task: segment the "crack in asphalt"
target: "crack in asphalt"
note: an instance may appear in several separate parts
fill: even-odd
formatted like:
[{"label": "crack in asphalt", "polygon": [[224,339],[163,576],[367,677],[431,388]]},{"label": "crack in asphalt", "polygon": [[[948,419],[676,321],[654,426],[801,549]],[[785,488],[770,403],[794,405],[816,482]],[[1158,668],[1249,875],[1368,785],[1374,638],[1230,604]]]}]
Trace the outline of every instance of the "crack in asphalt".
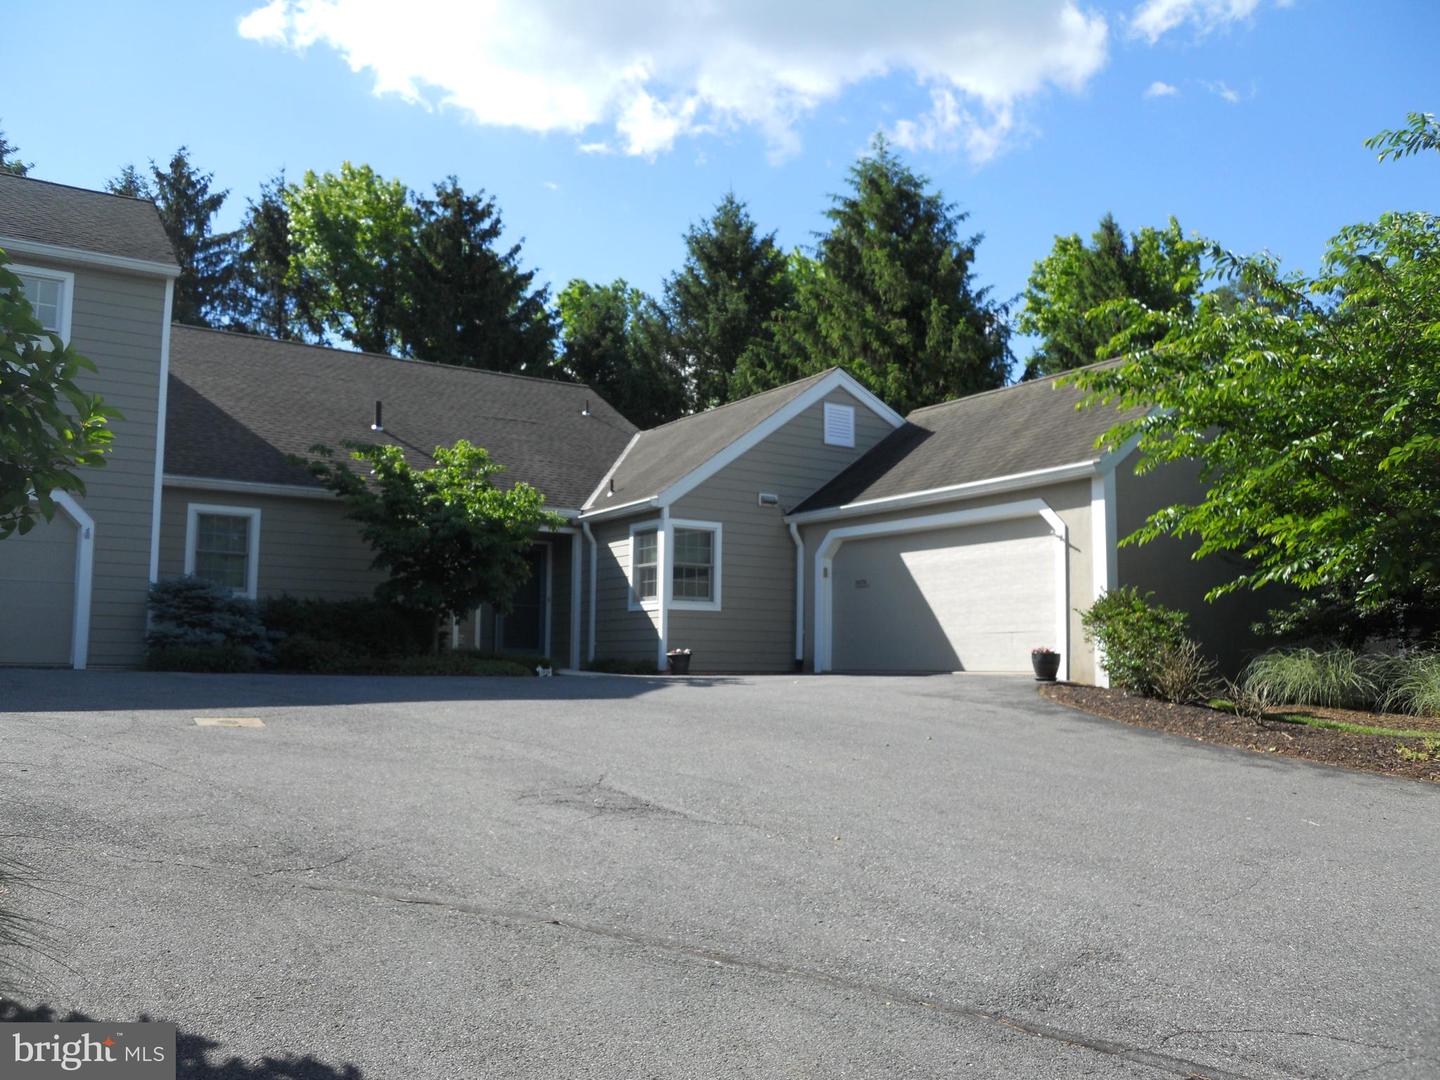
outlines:
[{"label": "crack in asphalt", "polygon": [[1342,1036],[1310,1031],[1263,1028],[1204,1028],[1200,1029],[1179,1029],[1164,1037],[1157,1045],[1164,1045],[1177,1038],[1188,1035],[1232,1035],[1253,1034],[1313,1038],[1333,1041],[1375,1050],[1397,1051],[1404,1048],[1389,1044],[1377,1043],[1349,1038]]}]

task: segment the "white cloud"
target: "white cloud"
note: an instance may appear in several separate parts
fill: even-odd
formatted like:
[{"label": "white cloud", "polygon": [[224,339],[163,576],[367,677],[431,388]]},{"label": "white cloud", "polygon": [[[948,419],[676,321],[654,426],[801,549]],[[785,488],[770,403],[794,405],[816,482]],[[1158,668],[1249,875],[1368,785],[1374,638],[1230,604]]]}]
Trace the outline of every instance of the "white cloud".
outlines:
[{"label": "white cloud", "polygon": [[1105,65],[1108,30],[1104,17],[1082,9],[1075,0],[958,0],[943,6],[904,0],[881,7],[868,0],[736,0],[699,6],[667,0],[642,0],[616,5],[568,0],[411,0],[402,7],[384,0],[272,0],[241,18],[237,29],[247,39],[302,51],[318,44],[338,50],[353,71],[370,73],[376,93],[463,110],[481,124],[575,135],[582,151],[654,156],[686,137],[747,127],[760,131],[776,157],[798,149],[798,122],[853,84],[886,75],[903,75],[931,93],[930,111],[894,125],[895,141],[917,146],[961,146],[977,161],[993,156],[1019,128],[1024,104],[1050,88],[1077,92]]},{"label": "white cloud", "polygon": [[1148,99],[1179,95],[1178,87],[1160,80],[1155,80],[1145,90],[1142,96]]},{"label": "white cloud", "polygon": [[1229,104],[1239,104],[1242,99],[1240,92],[1231,87],[1224,81],[1204,83],[1205,88]]},{"label": "white cloud", "polygon": [[[1131,35],[1143,37],[1153,44],[1170,31],[1182,25],[1191,25],[1199,35],[1203,35],[1251,17],[1260,4],[1260,0],[1144,0],[1136,8],[1129,21]],[[1288,0],[1281,0],[1280,6],[1288,6]]]}]

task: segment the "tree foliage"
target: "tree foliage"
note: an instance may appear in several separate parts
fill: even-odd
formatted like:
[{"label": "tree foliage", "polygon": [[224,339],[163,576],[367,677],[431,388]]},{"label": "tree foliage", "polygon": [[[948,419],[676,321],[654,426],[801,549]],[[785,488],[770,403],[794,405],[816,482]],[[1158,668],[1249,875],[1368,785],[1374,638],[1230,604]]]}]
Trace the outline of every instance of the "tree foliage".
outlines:
[{"label": "tree foliage", "polygon": [[127,197],[153,200],[154,196],[149,177],[132,163],[126,163],[118,175],[105,181],[105,190],[111,194]]},{"label": "tree foliage", "polygon": [[17,146],[9,142],[3,130],[0,128],[0,172],[23,177],[27,175],[34,166],[33,162],[25,162],[19,157],[20,151]]},{"label": "tree foliage", "polygon": [[397,311],[398,334],[406,353],[429,361],[501,371],[545,374],[554,354],[556,328],[548,304],[548,287],[534,285],[535,272],[519,267],[520,243],[501,247],[503,225],[498,206],[484,191],[468,195],[453,176],[435,187],[434,196],[415,198],[415,231],[409,247],[405,279],[406,303]]},{"label": "tree foliage", "polygon": [[[213,190],[213,174],[199,171],[190,160],[188,149],[182,145],[163,169],[152,161],[149,186],[136,194],[153,198],[181,271],[174,290],[173,318],[180,323],[205,326],[222,325],[233,302],[235,233],[214,231],[214,220],[228,196],[228,190]],[[125,180],[124,172],[117,182]]]},{"label": "tree foliage", "polygon": [[839,364],[899,411],[1004,385],[1010,357],[1005,311],[972,281],[971,269],[979,236],[963,236],[960,230],[967,218],[896,157],[878,136],[869,154],[850,169],[850,192],[834,197],[826,215],[832,227],[818,239],[815,264],[797,275],[795,309],[781,317],[776,356],[754,358],[744,365],[736,384],[752,390]]},{"label": "tree foliage", "polygon": [[1102,312],[1124,326],[1114,342],[1121,364],[1074,374],[1090,400],[1152,407],[1147,417],[1119,425],[1104,438],[1113,448],[1137,436],[1141,471],[1186,458],[1199,463],[1209,489],[1201,502],[1164,507],[1127,541],[1141,543],[1166,535],[1198,537],[1200,555],[1226,551],[1244,556],[1244,569],[1213,594],[1277,583],[1303,590],[1302,601],[1340,597],[1358,617],[1389,609],[1402,621],[1433,614],[1440,603],[1440,331],[1440,217],[1420,212],[1397,212],[1343,230],[1332,240],[1318,277],[1283,272],[1269,256],[1237,257],[1211,245],[1209,277],[1243,284],[1238,304],[1203,295],[1195,309],[1154,310],[1133,299],[1113,301]]},{"label": "tree foliage", "polygon": [[1165,229],[1143,228],[1127,237],[1112,215],[1106,214],[1088,245],[1078,234],[1056,237],[1051,254],[1034,264],[1016,327],[1023,333],[1040,336],[1041,344],[1026,365],[1025,378],[1054,374],[1096,362],[1121,324],[1098,308],[1110,301],[1129,298],[1156,310],[1189,309],[1200,280],[1201,242],[1185,237],[1173,216]]},{"label": "tree foliage", "polygon": [[302,267],[292,272],[294,249],[290,233],[290,213],[286,195],[287,187],[283,171],[261,185],[258,200],[249,200],[239,237],[236,271],[237,299],[231,318],[231,327],[284,340],[316,340],[319,336],[318,322],[309,305],[310,283]]},{"label": "tree foliage", "polygon": [[559,365],[565,376],[590,385],[627,419],[643,428],[670,421],[685,413],[686,395],[682,374],[670,359],[667,349],[669,335],[662,312],[650,297],[619,279],[607,285],[596,285],[576,279],[561,292],[558,303],[563,336]]},{"label": "tree foliage", "polygon": [[544,496],[524,481],[502,490],[494,479],[504,469],[482,449],[462,440],[449,447],[436,447],[431,468],[412,467],[399,447],[351,443],[349,458],[366,466],[367,476],[358,475],[327,446],[312,447],[316,459],[306,463],[314,476],[346,504],[347,516],[359,523],[362,536],[375,552],[373,565],[390,575],[376,590],[377,599],[432,614],[437,628],[442,617],[464,618],[483,602],[506,614],[511,610],[514,592],[531,574],[527,554],[540,529],[564,524],[560,516],[543,509]]},{"label": "tree foliage", "polygon": [[56,512],[53,491],[82,495],[86,486],[78,470],[103,465],[112,435],[106,423],[118,414],[106,408],[98,396],[86,393],[77,383],[84,372],[94,372],[94,365],[57,336],[43,331],[16,275],[5,267],[7,257],[0,251],[0,541],[14,533],[25,534],[41,521],[50,521]]},{"label": "tree foliage", "polygon": [[290,285],[306,288],[317,324],[323,331],[368,352],[399,352],[401,343],[400,321],[408,293],[405,287],[411,247],[420,220],[403,183],[381,177],[369,166],[344,163],[338,173],[307,171],[299,185],[286,189],[291,241]]},{"label": "tree foliage", "polygon": [[786,254],[776,245],[774,233],[760,234],[744,203],[728,192],[707,220],[689,229],[685,238],[687,255],[683,267],[666,281],[664,304],[671,336],[670,349],[686,368],[690,384],[689,408],[698,412],[731,400],[731,382],[745,355],[768,352],[773,346],[773,320],[793,299]]},{"label": "tree foliage", "polygon": [[1365,144],[1368,148],[1379,150],[1378,161],[1394,160],[1428,150],[1440,150],[1440,124],[1433,113],[1412,112],[1408,114],[1406,126],[1396,130],[1384,130],[1367,140]]}]

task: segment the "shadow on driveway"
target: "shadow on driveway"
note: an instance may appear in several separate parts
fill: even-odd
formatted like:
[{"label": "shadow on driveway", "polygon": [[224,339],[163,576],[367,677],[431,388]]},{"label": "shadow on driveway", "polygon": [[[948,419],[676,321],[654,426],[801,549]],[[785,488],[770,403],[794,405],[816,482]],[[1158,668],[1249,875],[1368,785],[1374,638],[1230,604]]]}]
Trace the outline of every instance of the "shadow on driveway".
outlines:
[{"label": "shadow on driveway", "polygon": [[0,669],[0,714],[93,711],[111,712],[186,709],[233,709],[249,707],[328,706],[416,702],[567,701],[620,700],[635,698],[679,684],[702,688],[744,681],[729,677],[559,676],[553,678],[255,675]]},{"label": "shadow on driveway", "polygon": [[[176,1077],[194,1080],[362,1080],[362,1072],[353,1065],[331,1066],[309,1055],[266,1056],[254,1064],[234,1056],[212,1055],[220,1044],[204,1036],[179,1028],[176,1037]],[[104,1021],[73,1011],[63,1015],[44,1003],[30,1008],[8,1000],[0,1000],[0,1023],[95,1023]],[[141,1015],[137,1022],[152,1022],[158,1018]]]}]

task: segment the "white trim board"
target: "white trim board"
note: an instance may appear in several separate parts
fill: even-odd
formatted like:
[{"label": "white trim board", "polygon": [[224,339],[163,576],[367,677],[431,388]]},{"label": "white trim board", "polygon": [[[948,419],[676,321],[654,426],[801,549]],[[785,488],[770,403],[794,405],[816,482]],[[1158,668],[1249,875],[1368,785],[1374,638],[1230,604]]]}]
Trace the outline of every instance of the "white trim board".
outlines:
[{"label": "white trim board", "polygon": [[199,514],[209,514],[248,518],[246,587],[242,594],[252,600],[258,597],[258,579],[260,556],[260,539],[261,509],[254,507],[199,503],[187,503],[184,560],[184,572],[188,577],[195,574],[196,548]]},{"label": "white trim board", "polygon": [[156,425],[154,476],[152,498],[151,542],[148,575],[152,584],[158,581],[160,557],[160,543],[168,403],[168,379],[170,364],[170,346],[175,280],[167,279],[165,286]]},{"label": "white trim board", "polygon": [[70,658],[71,668],[83,671],[87,666],[94,569],[95,522],[72,495],[58,489],[51,492],[51,498],[76,525],[76,553]]},{"label": "white trim board", "polygon": [[1043,519],[1057,540],[1054,572],[1056,593],[1055,636],[1057,649],[1062,655],[1059,678],[1068,679],[1070,662],[1068,577],[1069,549],[1068,527],[1058,514],[1042,499],[1027,499],[1007,503],[931,515],[833,528],[826,533],[816,548],[814,589],[815,601],[815,634],[814,667],[817,674],[832,670],[833,638],[833,560],[841,544],[853,539],[929,531],[959,526],[979,525],[1037,515]]},{"label": "white trim board", "polygon": [[619,455],[602,477],[600,481],[588,497],[583,501],[581,511],[583,514],[585,508],[590,507],[601,497],[606,487],[620,465],[639,439],[642,432],[636,431]]},{"label": "white trim board", "polygon": [[173,279],[180,275],[180,269],[177,265],[91,251],[59,245],[4,236],[0,236],[0,248],[10,254],[24,254],[83,264],[107,269],[162,276]]},{"label": "white trim board", "polygon": [[327,489],[295,484],[285,484],[232,480],[191,476],[164,472],[162,479],[165,487],[281,497],[329,500],[335,497]]},{"label": "white trim board", "polygon": [[756,446],[789,422],[836,390],[844,390],[895,429],[905,423],[902,417],[842,370],[835,369],[808,389],[791,400],[687,474],[660,491],[657,497],[660,507],[668,507]]},{"label": "white trim board", "polygon": [[[1092,531],[1092,602],[1118,586],[1116,476],[1112,468],[1092,478],[1091,489],[1090,516]],[[1108,673],[1104,663],[1104,654],[1100,644],[1095,642],[1095,686],[1106,687],[1110,686]]]}]

